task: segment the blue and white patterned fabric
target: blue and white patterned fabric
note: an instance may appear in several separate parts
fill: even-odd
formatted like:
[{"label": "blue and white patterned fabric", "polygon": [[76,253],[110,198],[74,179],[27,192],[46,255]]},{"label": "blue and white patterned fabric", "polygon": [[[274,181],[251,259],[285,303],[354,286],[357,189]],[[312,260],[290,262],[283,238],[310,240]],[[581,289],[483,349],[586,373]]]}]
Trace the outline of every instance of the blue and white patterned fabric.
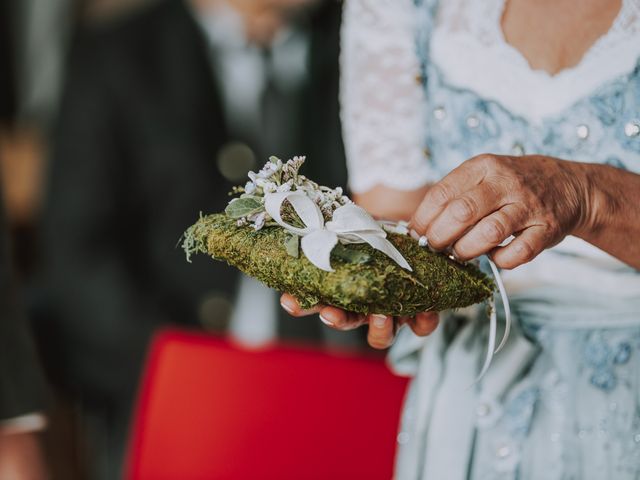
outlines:
[{"label": "blue and white patterned fabric", "polygon": [[[470,388],[482,359],[486,331],[483,311],[477,310],[448,314],[435,334],[425,339],[415,337],[409,330],[403,330],[389,357],[397,372],[414,376],[403,414],[397,470],[397,480],[520,479],[598,479],[640,479],[640,272],[572,237],[514,272],[505,272],[505,281],[519,328],[480,384]],[[515,113],[498,101],[451,81],[438,63],[432,60],[430,43],[438,10],[436,1],[416,1],[418,19],[417,50],[420,57],[426,106],[424,119],[429,167],[440,178],[467,159],[482,153],[517,155],[537,154],[577,161],[607,164],[640,174],[640,58],[634,67],[607,81],[559,111],[534,120]],[[624,2],[639,10],[638,2]]]}]

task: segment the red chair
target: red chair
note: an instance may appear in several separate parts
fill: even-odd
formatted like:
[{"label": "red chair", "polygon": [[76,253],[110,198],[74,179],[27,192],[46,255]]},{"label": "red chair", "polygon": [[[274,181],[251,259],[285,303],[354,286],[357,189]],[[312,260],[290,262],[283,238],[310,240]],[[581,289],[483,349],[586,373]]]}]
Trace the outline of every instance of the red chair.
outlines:
[{"label": "red chair", "polygon": [[391,479],[399,412],[407,380],[391,375],[381,359],[290,347],[272,347],[262,350],[247,350],[221,339],[202,334],[185,333],[173,330],[158,334],[151,349],[133,429],[125,478],[132,480],[261,479],[294,480]]}]

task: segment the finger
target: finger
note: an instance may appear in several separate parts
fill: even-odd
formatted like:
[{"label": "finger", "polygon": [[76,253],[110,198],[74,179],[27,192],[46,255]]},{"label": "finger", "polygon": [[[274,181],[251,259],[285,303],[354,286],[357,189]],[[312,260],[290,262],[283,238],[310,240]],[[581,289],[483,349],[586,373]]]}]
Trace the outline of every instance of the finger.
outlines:
[{"label": "finger", "polygon": [[439,316],[438,312],[424,312],[416,315],[409,323],[410,327],[415,334],[419,336],[426,336],[431,334],[437,327],[439,323]]},{"label": "finger", "polygon": [[368,337],[367,339],[370,346],[377,349],[384,349],[389,347],[393,342],[395,331],[393,318],[388,316],[372,314],[368,316],[369,324]]},{"label": "finger", "polygon": [[484,182],[452,200],[440,214],[427,228],[425,234],[429,241],[429,245],[438,250],[443,249],[452,244],[465,234],[473,226],[486,216],[500,208],[503,204],[505,196],[500,186],[492,182]]},{"label": "finger", "polygon": [[522,229],[526,212],[520,206],[513,204],[508,204],[484,218],[473,227],[456,242],[453,247],[454,252],[457,258],[464,261],[474,258],[491,251],[498,246],[513,233]]},{"label": "finger", "polygon": [[324,306],[319,304],[309,309],[305,310],[301,308],[296,298],[289,294],[286,293],[281,296],[280,301],[281,307],[291,315],[295,317],[299,317],[308,316],[319,312]]},{"label": "finger", "polygon": [[348,312],[336,307],[326,306],[321,309],[319,316],[321,321],[326,325],[335,329],[343,331],[352,330],[366,324],[366,316]]},{"label": "finger", "polygon": [[546,227],[537,225],[526,228],[521,232],[506,246],[495,249],[491,256],[497,266],[504,269],[513,269],[532,260],[546,248],[548,235]]},{"label": "finger", "polygon": [[431,223],[445,208],[452,200],[480,183],[484,179],[483,171],[479,169],[476,162],[467,161],[452,171],[438,182],[431,186],[413,216],[411,224],[414,229],[421,234],[425,233],[427,228]]}]

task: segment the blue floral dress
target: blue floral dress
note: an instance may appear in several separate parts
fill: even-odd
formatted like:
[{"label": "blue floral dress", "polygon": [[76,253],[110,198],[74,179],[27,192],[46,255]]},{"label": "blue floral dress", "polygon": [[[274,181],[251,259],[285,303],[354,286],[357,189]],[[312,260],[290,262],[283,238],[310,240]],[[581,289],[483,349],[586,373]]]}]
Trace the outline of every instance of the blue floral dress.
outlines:
[{"label": "blue floral dress", "polygon": [[[483,358],[486,341],[486,323],[483,308],[449,313],[431,338],[417,338],[408,330],[402,330],[389,361],[398,372],[414,376],[403,414],[398,440],[397,479],[446,479],[640,479],[640,272],[571,237],[526,266],[504,274],[517,327],[504,351],[498,354],[486,378],[471,387]],[[605,82],[560,111],[532,122],[495,100],[451,82],[432,57],[432,35],[438,11],[437,1],[416,1],[417,29],[416,42],[427,106],[424,120],[429,164],[437,179],[467,159],[481,153],[518,155],[532,153],[584,162],[603,163],[640,174],[640,60],[635,67]]]}]

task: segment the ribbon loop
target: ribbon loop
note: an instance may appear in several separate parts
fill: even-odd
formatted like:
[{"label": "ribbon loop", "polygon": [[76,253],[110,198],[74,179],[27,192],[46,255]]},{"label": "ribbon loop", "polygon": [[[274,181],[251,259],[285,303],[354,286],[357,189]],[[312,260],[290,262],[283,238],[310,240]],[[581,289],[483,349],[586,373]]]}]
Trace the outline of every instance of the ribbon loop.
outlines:
[{"label": "ribbon loop", "polygon": [[[413,271],[406,260],[393,244],[386,239],[386,233],[376,221],[363,209],[354,204],[350,204],[339,207],[333,212],[332,219],[325,224],[322,212],[318,206],[304,193],[295,191],[269,193],[265,195],[265,210],[277,224],[285,229],[302,237],[301,245],[303,253],[316,267],[326,271],[333,271],[330,262],[330,253],[339,240],[342,243],[366,243],[385,254],[403,268]],[[289,202],[305,226],[301,228],[290,224],[283,219],[281,213],[282,206],[285,201]]]}]

